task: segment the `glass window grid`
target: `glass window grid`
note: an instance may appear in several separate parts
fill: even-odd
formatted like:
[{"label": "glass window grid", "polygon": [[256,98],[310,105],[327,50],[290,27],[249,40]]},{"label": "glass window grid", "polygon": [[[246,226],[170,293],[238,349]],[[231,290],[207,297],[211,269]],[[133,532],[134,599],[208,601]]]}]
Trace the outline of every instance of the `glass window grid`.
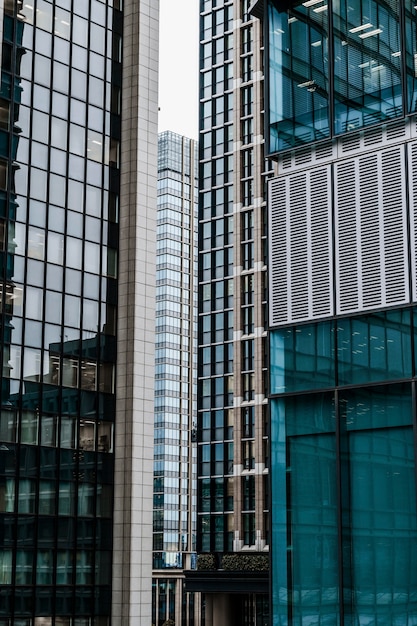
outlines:
[{"label": "glass window grid", "polygon": [[[51,505],[51,501],[52,503],[51,497],[46,493],[50,493],[50,487],[47,486],[48,492],[43,488],[41,500],[41,505],[43,508],[44,512],[48,513],[52,512]],[[44,433],[42,437],[42,440],[45,445],[49,445],[54,442],[54,435],[49,435],[48,432],[49,426],[47,429],[45,425],[46,431],[44,428]],[[91,623],[100,624],[106,624],[108,620],[106,617],[101,618],[91,618]],[[35,258],[39,258],[39,254],[43,254],[40,247],[38,245],[37,248],[38,252],[34,252],[33,254],[30,252],[31,248],[29,248],[29,257]],[[104,579],[101,575],[100,578],[95,581],[96,584],[103,585],[103,584],[108,585],[110,581],[108,579]],[[94,582],[93,579],[86,580],[83,573],[80,579],[77,574],[77,579],[78,583],[83,584],[86,582]],[[34,142],[32,152],[32,160],[35,156],[36,160],[41,158],[44,159],[46,155],[35,155],[34,151],[36,147],[36,145]],[[86,554],[85,549],[81,551],[77,551],[77,555],[79,555],[82,560]],[[43,583],[47,582],[52,581],[50,572],[48,575],[48,580],[44,579],[38,581],[39,583]],[[22,603],[16,603],[16,609],[18,615],[19,608],[23,608],[24,602]],[[40,200],[45,200],[45,193],[43,190],[38,196]],[[72,600],[73,594],[72,588],[69,592],[68,600]],[[107,506],[107,515],[110,515],[111,509],[111,504]],[[33,622],[33,618],[29,618],[26,620],[28,624]],[[32,237],[29,234],[29,245],[31,246]],[[21,582],[28,582],[28,579],[24,578],[26,579],[21,579]],[[15,306],[14,313],[18,312],[18,307]],[[29,608],[30,613],[33,610],[30,608],[28,603],[25,604]],[[100,555],[97,551],[97,558],[96,562],[98,563],[98,558]],[[99,524],[99,519],[95,523],[98,528]],[[25,448],[22,446],[21,450],[23,454]],[[38,90],[38,95],[41,96],[41,91]],[[47,590],[51,598],[52,596],[49,590]],[[38,279],[36,279],[35,285],[38,284]],[[44,488],[47,483],[43,481]],[[83,534],[79,533],[79,537],[81,538]],[[58,602],[57,603],[58,614],[59,613]],[[70,612],[72,613],[73,610],[71,606]],[[75,553],[74,551],[74,564],[75,562]],[[44,123],[42,126],[44,130],[45,128]],[[39,55],[39,60],[43,59]],[[56,418],[51,417],[52,421]],[[64,455],[64,449],[61,454]],[[91,613],[94,611],[90,610],[88,611]],[[106,605],[103,603],[102,608]],[[40,36],[37,40],[41,40]],[[35,82],[36,80],[36,72],[35,74]],[[82,513],[82,508],[79,512]],[[103,569],[100,567],[100,572]],[[57,585],[60,582],[57,580]],[[41,141],[44,139],[40,137]],[[34,255],[35,254],[38,256],[34,257]],[[61,463],[61,467],[65,467],[62,465]],[[89,538],[91,535],[89,532]],[[20,570],[23,572],[26,570]],[[20,582],[17,580],[16,578],[16,582]],[[80,592],[82,589],[80,586]],[[46,107],[45,105],[45,110],[47,110]],[[44,79],[42,77],[42,82]],[[62,171],[61,173],[66,173]],[[51,484],[49,480],[49,485]],[[24,609],[27,611],[29,609]],[[28,155],[25,157],[28,158]],[[29,322],[26,323],[29,325]],[[83,448],[86,446],[82,446]],[[47,497],[45,501],[46,495]],[[46,501],[48,504],[46,505]],[[95,610],[97,610],[97,606],[96,608]],[[45,76],[45,74],[42,75]],[[47,418],[44,419],[47,420]],[[108,475],[111,476],[111,474]],[[23,275],[22,278],[23,280]],[[45,423],[46,425],[46,420]],[[109,537],[108,533],[107,534]],[[91,567],[90,570],[91,572]],[[68,581],[71,582],[73,581]],[[91,598],[92,600],[92,595]],[[46,510],[45,507],[46,506]]]},{"label": "glass window grid", "polygon": [[[216,535],[216,531],[214,525],[214,521],[209,518],[207,527],[205,522],[199,524],[204,535],[203,544],[203,549],[224,551],[233,549],[229,538],[232,533],[224,537],[225,529],[220,534]],[[204,157],[208,159],[213,155],[220,154],[224,154],[225,146],[221,144],[216,144],[216,135],[211,131],[205,134],[206,137],[203,148],[204,152]],[[203,291],[203,299],[202,310],[209,311],[212,304],[212,292],[211,285],[204,282],[200,284]],[[211,102],[207,101],[204,108],[205,118],[204,126],[207,130],[212,128],[216,121],[212,107]],[[216,93],[216,87],[212,88],[212,83],[216,84],[216,76],[210,73],[210,79],[205,81],[205,90],[201,94],[208,98],[212,92]],[[203,214],[205,218],[210,218],[217,213],[211,208],[215,205],[213,201],[204,206],[204,202],[200,205]],[[214,233],[207,232],[204,241],[204,252],[211,250],[212,237],[214,239]],[[201,330],[205,335],[208,342],[214,338],[208,336],[208,326],[204,325],[205,330],[201,326]],[[205,379],[206,389],[209,396],[211,387],[208,379]],[[207,173],[207,183],[209,183],[213,174],[208,168]],[[204,441],[210,434],[210,430],[203,430]],[[210,192],[206,185],[204,195],[208,196]],[[211,329],[210,316],[204,316],[209,324]],[[216,536],[220,537],[221,534],[223,537],[216,542]],[[213,54],[213,50],[207,53],[209,56]],[[201,389],[203,389],[203,381],[200,381],[201,385]],[[204,73],[208,78],[208,73]],[[208,267],[212,264],[208,262]],[[210,472],[208,468],[205,471]],[[208,68],[208,64],[204,67]]]},{"label": "glass window grid", "polygon": [[[310,15],[301,19],[309,32],[304,36],[316,48],[310,63],[310,70],[305,66],[303,81],[299,74],[295,81],[294,102],[298,100],[297,113],[291,121],[291,116],[283,113],[283,100],[272,114],[269,132],[269,152],[274,153],[302,144],[400,118],[415,112],[416,88],[414,61],[415,46],[413,36],[416,26],[415,9],[411,2],[397,3],[395,13],[391,13],[384,5],[377,2],[371,3],[366,11],[360,2],[351,7],[342,2],[338,10],[327,10],[327,3],[318,8],[315,4],[305,11]],[[332,16],[336,65],[334,80],[329,80],[327,62],[327,15]],[[285,24],[283,28],[273,20],[280,19],[274,7],[274,0],[269,1],[270,32],[286,34],[288,21],[294,29],[299,18],[296,8],[288,20],[285,14]],[[277,75],[273,66],[276,60],[273,44],[270,48],[271,72],[269,79],[269,95],[283,91],[282,85],[275,84]],[[315,28],[319,15],[325,17],[324,29],[320,27],[314,36]],[[281,110],[282,133],[273,128],[280,115]],[[324,60],[320,68],[320,49]],[[298,46],[283,44],[293,50]],[[351,95],[340,93],[347,89]],[[349,79],[345,78],[349,66]],[[328,90],[334,82],[332,93]],[[298,58],[299,65],[304,62]],[[286,91],[290,93],[291,86]]]},{"label": "glass window grid", "polygon": [[[271,394],[330,387],[380,382],[405,379],[415,376],[416,368],[412,355],[414,354],[414,309],[406,308],[384,311],[333,321],[287,328],[280,331],[272,331],[270,335],[270,354]],[[283,347],[287,343],[288,351]]]},{"label": "glass window grid", "polygon": [[[330,584],[337,590],[340,585],[337,567],[337,543],[345,546],[339,553],[343,560],[344,588],[352,588],[352,596],[344,594],[345,613],[362,612],[361,593],[353,593],[356,588],[363,589],[363,579],[358,574],[361,567],[382,569],[381,576],[365,578],[374,581],[374,590],[380,589],[389,576],[388,586],[395,585],[393,579],[402,568],[393,570],[386,563],[392,563],[389,551],[382,558],[381,545],[387,546],[380,539],[374,544],[361,544],[359,536],[370,537],[369,529],[380,538],[384,534],[397,537],[396,562],[401,559],[408,579],[408,568],[416,533],[415,510],[412,503],[415,498],[414,451],[412,429],[414,405],[412,398],[412,383],[393,383],[386,385],[347,388],[339,393],[317,391],[306,395],[288,396],[273,400],[272,422],[275,433],[272,455],[276,455],[284,440],[276,437],[278,420],[285,419],[285,426],[281,432],[291,450],[287,454],[287,459],[291,458],[291,471],[295,476],[291,486],[294,500],[289,505],[292,510],[292,546],[301,556],[308,547],[299,543],[313,531],[313,542],[317,547],[318,533],[328,535],[326,563],[317,561],[314,567],[324,586]],[[381,596],[376,590],[371,611],[381,616],[388,612],[388,621],[395,620],[396,611],[412,610],[412,605],[398,609],[395,599],[387,610],[380,601]],[[300,562],[295,562],[288,580],[285,575],[279,580],[286,586],[296,585],[299,590],[312,584],[301,573]],[[314,597],[315,613],[333,615],[336,620],[342,605],[336,592],[333,604],[322,604],[319,597]],[[276,550],[273,556],[275,581],[281,576],[277,567],[278,543],[282,547],[279,525],[273,520]],[[351,507],[348,515],[342,514],[343,525],[342,534],[337,533],[336,506]],[[341,498],[336,497],[337,484],[325,477],[336,473],[335,466],[340,466],[341,480],[338,488],[342,490]],[[306,465],[310,454],[321,461],[307,472],[312,479],[311,485],[306,483]],[[306,613],[302,602],[295,601],[292,610],[298,616]],[[405,521],[400,524],[402,540],[398,540],[397,526],[392,517],[399,514]],[[319,523],[317,502],[326,519],[320,531],[313,530]],[[302,503],[303,532],[296,525],[300,523],[297,500]],[[275,608],[277,614],[288,610],[288,606],[277,602]],[[393,475],[403,477],[395,485],[390,483]],[[408,469],[409,483],[404,483],[405,465]],[[400,545],[410,545],[400,557]],[[303,475],[303,488],[295,477]],[[278,501],[273,487],[272,493],[276,506]],[[283,471],[276,464],[273,473]],[[327,510],[322,504],[322,497],[326,498]],[[324,553],[321,548],[317,552],[318,559]],[[335,443],[336,439],[341,441],[338,449]],[[334,466],[328,473],[327,464]],[[366,557],[360,565],[360,560],[366,552]],[[278,405],[285,409],[285,417]],[[408,496],[404,486],[412,492]],[[393,505],[390,497],[398,501]],[[374,593],[368,586],[367,593]],[[303,437],[306,444],[303,452]]]}]

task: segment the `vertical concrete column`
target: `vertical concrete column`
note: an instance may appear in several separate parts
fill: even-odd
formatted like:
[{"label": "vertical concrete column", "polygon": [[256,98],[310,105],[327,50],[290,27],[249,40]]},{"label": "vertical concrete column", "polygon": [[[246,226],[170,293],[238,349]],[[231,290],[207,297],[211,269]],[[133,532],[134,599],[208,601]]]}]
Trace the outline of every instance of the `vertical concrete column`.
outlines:
[{"label": "vertical concrete column", "polygon": [[213,615],[213,595],[211,594],[206,594],[205,599],[205,626],[214,626]]},{"label": "vertical concrete column", "polygon": [[233,626],[235,623],[235,617],[232,604],[233,602],[233,594],[216,594],[215,598],[215,602],[213,604],[213,626]]},{"label": "vertical concrete column", "polygon": [[153,454],[154,390],[155,265],[156,231],[157,151],[158,36],[159,0],[124,0],[123,67],[121,161],[118,331],[118,346],[116,392],[115,459],[115,485],[112,620],[112,626],[147,626],[151,624]]}]

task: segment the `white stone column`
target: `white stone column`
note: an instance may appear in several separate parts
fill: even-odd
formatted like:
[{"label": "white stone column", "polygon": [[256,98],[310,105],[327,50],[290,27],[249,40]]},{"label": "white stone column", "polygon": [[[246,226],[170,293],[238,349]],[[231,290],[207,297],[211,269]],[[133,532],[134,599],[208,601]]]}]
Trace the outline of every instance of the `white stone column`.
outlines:
[{"label": "white stone column", "polygon": [[157,156],[158,33],[159,0],[124,0],[123,69],[121,158],[120,227],[119,263],[118,346],[116,392],[114,541],[113,562],[112,626],[149,626],[151,622],[153,470],[154,375],[155,283]]}]

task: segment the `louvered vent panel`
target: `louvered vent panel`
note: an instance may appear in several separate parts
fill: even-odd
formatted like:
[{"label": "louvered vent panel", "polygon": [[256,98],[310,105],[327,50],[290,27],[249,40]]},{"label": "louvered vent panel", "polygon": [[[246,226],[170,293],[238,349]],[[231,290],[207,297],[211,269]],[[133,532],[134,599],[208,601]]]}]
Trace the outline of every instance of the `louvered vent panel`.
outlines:
[{"label": "louvered vent panel", "polygon": [[336,208],[336,238],[335,242],[336,266],[336,313],[341,313],[359,308],[359,288],[360,266],[359,248],[357,237],[357,225],[358,217],[356,191],[356,182],[358,178],[356,161],[353,160],[336,165],[335,196]]},{"label": "louvered vent panel", "polygon": [[359,134],[352,134],[350,135],[342,136],[340,140],[341,147],[342,153],[349,152],[347,151],[355,150],[359,149],[361,142]]},{"label": "louvered vent panel", "polygon": [[404,148],[400,146],[360,157],[337,165],[336,170],[336,273],[337,313],[350,313],[379,308],[389,305],[398,305],[406,303],[409,297],[407,277],[408,271],[406,241],[406,217]]},{"label": "louvered vent panel", "polygon": [[332,157],[333,155],[333,143],[331,142],[325,142],[327,143],[317,144],[315,150],[315,155],[317,160],[322,159],[327,159]]},{"label": "louvered vent panel", "polygon": [[374,129],[366,131],[365,130],[364,137],[364,145],[367,146],[373,145],[375,144],[382,143],[383,135],[383,131],[382,127],[381,127]]},{"label": "louvered vent panel", "polygon": [[270,309],[272,325],[277,325],[321,318],[332,314],[331,286],[332,282],[331,267],[331,229],[330,220],[331,210],[330,165],[273,180],[270,184],[269,205],[271,225],[270,279],[271,283],[271,300]]},{"label": "louvered vent panel", "polygon": [[292,167],[292,153],[290,152],[283,154],[281,158],[281,164],[283,169],[287,169],[291,167]]},{"label": "louvered vent panel", "polygon": [[276,325],[285,321],[288,317],[288,296],[286,262],[286,241],[287,237],[286,228],[287,218],[286,220],[287,190],[288,183],[286,178],[277,178],[270,181],[269,191],[270,247],[270,319],[272,325]]},{"label": "louvered vent panel", "polygon": [[385,150],[381,154],[383,223],[384,243],[384,274],[385,290],[384,299],[386,304],[399,304],[409,302],[409,282],[408,277],[409,273],[407,247],[406,183],[405,160],[404,148],[401,146]]},{"label": "louvered vent panel", "polygon": [[309,147],[301,150],[296,151],[295,154],[295,163],[296,165],[307,164],[311,162],[312,158],[312,149],[313,148]]},{"label": "louvered vent panel", "polygon": [[388,140],[391,140],[404,137],[406,136],[406,125],[405,120],[401,120],[401,121],[388,125],[386,131],[386,136]]},{"label": "louvered vent panel", "polygon": [[381,268],[380,239],[380,204],[378,196],[379,189],[378,158],[376,153],[359,158],[359,190],[360,216],[358,225],[360,236],[360,243],[362,291],[362,308],[365,309],[382,305],[382,283]]},{"label": "louvered vent panel", "polygon": [[288,258],[291,289],[290,297],[291,319],[305,319],[308,317],[309,301],[308,269],[307,226],[307,176],[305,172],[300,174],[293,175],[290,180],[290,188],[289,209],[290,221],[289,258]]},{"label": "louvered vent panel", "polygon": [[330,169],[320,169],[311,171],[310,180],[310,226],[311,248],[311,282],[312,290],[311,317],[316,318],[330,315],[333,311],[332,302],[332,285],[333,281],[332,260],[332,233],[331,186]]},{"label": "louvered vent panel", "polygon": [[412,297],[413,302],[417,302],[417,142],[413,142],[409,144],[409,178],[410,182],[409,189],[410,205],[411,255]]}]

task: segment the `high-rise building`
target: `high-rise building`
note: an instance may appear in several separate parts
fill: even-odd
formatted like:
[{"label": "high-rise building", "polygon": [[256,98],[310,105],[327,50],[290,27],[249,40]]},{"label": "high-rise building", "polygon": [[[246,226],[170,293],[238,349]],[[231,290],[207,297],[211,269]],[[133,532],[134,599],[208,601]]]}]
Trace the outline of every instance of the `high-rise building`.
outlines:
[{"label": "high-rise building", "polygon": [[155,393],[153,547],[153,624],[163,624],[166,619],[188,626],[198,626],[200,612],[199,597],[192,593],[186,593],[184,587],[184,570],[193,567],[195,562],[196,506],[196,492],[197,348],[197,262],[198,144],[193,140],[166,130],[158,137],[158,184],[157,213],[155,369]]},{"label": "high-rise building", "polygon": [[187,588],[202,591],[205,626],[264,625],[268,617],[269,480],[268,430],[266,358],[266,221],[265,183],[270,171],[264,157],[263,118],[262,29],[258,20],[249,15],[249,0],[201,0],[200,136],[199,269],[200,298],[199,321],[198,464],[198,518],[197,535],[198,571],[187,573]]},{"label": "high-rise building", "polygon": [[272,530],[272,624],[293,626],[301,624],[382,625],[417,624],[416,415],[416,326],[417,280],[416,183],[417,159],[416,120],[417,82],[416,6],[410,1],[359,0],[288,2],[269,1],[257,5],[260,14],[264,5],[268,89],[266,137],[269,152],[278,162],[278,173],[269,186],[270,382]]},{"label": "high-rise building", "polygon": [[0,626],[98,626],[151,623],[152,460],[153,456],[154,308],[157,154],[157,83],[158,5],[152,0],[23,0],[0,1],[1,60],[0,113],[0,159],[1,359],[2,371],[0,435]]}]

